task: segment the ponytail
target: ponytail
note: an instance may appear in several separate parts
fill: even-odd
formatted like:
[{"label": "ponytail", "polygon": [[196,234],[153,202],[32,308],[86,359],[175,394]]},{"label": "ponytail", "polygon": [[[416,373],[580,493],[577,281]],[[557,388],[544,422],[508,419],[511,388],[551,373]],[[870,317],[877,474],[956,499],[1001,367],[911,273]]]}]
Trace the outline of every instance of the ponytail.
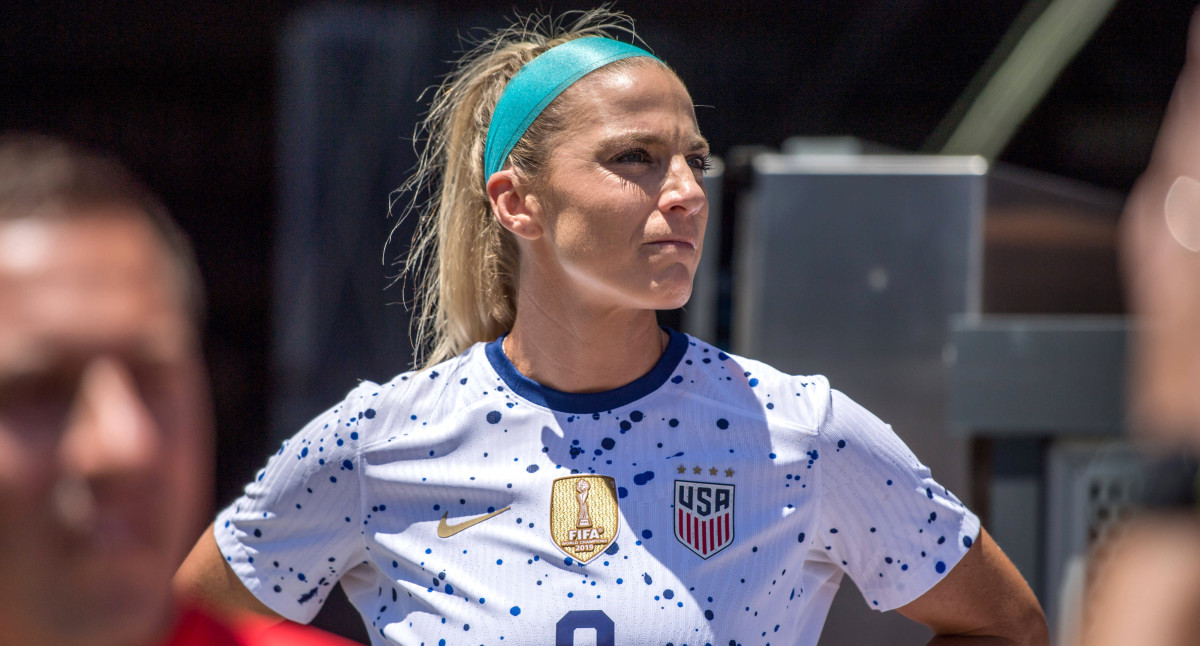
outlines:
[{"label": "ponytail", "polygon": [[[455,68],[435,90],[429,111],[416,130],[416,140],[422,144],[415,172],[394,195],[408,193],[412,201],[402,211],[401,220],[417,210],[420,218],[402,276],[418,275],[417,310],[413,326],[417,367],[426,368],[461,353],[473,343],[493,340],[510,329],[515,321],[518,280],[518,250],[512,235],[502,228],[492,213],[485,187],[484,155],[487,132],[494,108],[508,81],[529,61],[554,46],[575,38],[623,33],[634,37],[632,21],[626,15],[605,8],[565,14],[557,19],[530,15],[487,37],[459,60]],[[546,142],[565,127],[553,102],[528,129],[507,158],[516,171],[526,177],[535,179],[544,167],[548,153]],[[420,201],[419,195],[429,195],[428,201]]]}]

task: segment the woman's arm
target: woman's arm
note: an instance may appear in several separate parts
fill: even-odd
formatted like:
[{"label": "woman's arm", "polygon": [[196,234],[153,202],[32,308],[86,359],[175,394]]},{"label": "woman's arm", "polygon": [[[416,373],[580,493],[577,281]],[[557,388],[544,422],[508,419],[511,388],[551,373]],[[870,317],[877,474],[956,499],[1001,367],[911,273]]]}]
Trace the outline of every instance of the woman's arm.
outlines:
[{"label": "woman's arm", "polygon": [[981,529],[978,538],[956,566],[936,585],[919,598],[897,609],[902,615],[930,627],[936,634],[930,645],[943,646],[978,644],[1011,644],[1044,646],[1049,644],[1048,627],[1038,601],[1024,579],[985,530]]},{"label": "woman's arm", "polygon": [[175,575],[173,582],[175,592],[180,598],[192,600],[228,619],[234,619],[247,612],[278,620],[283,619],[256,598],[245,586],[232,569],[218,548],[211,524],[200,538]]}]

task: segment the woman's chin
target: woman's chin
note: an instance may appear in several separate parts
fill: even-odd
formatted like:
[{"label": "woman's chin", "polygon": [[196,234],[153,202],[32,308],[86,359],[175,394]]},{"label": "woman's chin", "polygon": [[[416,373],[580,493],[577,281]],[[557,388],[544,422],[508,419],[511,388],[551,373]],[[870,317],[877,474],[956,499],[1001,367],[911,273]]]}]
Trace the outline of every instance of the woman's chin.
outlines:
[{"label": "woman's chin", "polygon": [[655,303],[653,309],[660,310],[671,310],[683,307],[689,301],[692,291],[692,286],[690,278],[685,284],[676,285],[666,284],[660,284],[656,290],[654,297]]}]

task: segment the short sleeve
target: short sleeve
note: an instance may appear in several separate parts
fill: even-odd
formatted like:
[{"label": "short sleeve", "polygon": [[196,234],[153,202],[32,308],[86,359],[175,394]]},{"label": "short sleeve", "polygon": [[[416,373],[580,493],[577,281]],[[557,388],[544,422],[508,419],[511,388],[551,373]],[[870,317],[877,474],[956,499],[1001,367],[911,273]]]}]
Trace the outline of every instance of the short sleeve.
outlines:
[{"label": "short sleeve", "polygon": [[366,560],[362,532],[359,436],[356,423],[363,414],[361,400],[375,385],[365,383],[340,404],[317,417],[279,449],[245,489],[243,495],[218,514],[213,530],[220,550],[246,587],[269,608],[290,620],[306,623],[313,619],[333,587],[345,572]]},{"label": "short sleeve", "polygon": [[832,391],[829,408],[818,434],[818,460],[821,469],[820,542],[813,550],[850,575],[870,607],[880,611],[893,609],[911,602],[929,590],[955,566],[977,538],[980,527],[979,519],[931,476],[929,469],[922,464],[890,427],[839,391]]}]

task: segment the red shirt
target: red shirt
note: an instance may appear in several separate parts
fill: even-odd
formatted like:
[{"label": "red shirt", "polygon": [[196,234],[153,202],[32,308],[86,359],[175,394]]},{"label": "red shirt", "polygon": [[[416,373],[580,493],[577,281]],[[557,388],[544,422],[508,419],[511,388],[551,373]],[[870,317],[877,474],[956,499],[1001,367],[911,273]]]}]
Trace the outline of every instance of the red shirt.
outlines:
[{"label": "red shirt", "polygon": [[240,621],[236,626],[231,627],[221,623],[205,613],[194,608],[188,608],[182,614],[171,637],[161,646],[361,646],[356,642],[313,628],[286,621],[276,623],[266,619],[251,618]]}]

